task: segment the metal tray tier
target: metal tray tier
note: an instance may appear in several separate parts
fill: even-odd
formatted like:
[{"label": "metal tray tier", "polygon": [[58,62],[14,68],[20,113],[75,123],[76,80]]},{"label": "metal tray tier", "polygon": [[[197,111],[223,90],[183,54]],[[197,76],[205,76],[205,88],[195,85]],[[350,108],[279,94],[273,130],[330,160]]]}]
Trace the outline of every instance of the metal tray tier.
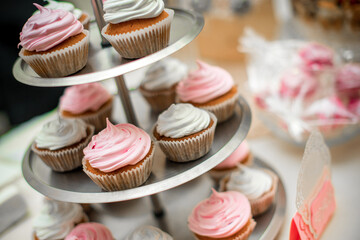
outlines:
[{"label": "metal tray tier", "polygon": [[69,76],[61,78],[42,78],[37,75],[26,62],[19,58],[16,61],[13,67],[13,76],[20,82],[29,85],[43,87],[48,87],[67,86],[94,82],[104,80],[118,76],[146,66],[174,53],[182,48],[192,41],[201,31],[204,25],[204,20],[201,14],[193,11],[178,9],[174,9],[174,18],[171,26],[169,46],[157,52],[142,58],[134,60],[123,59],[116,51],[113,47],[102,47],[101,42],[101,38],[99,30],[95,23],[90,24],[90,44],[88,60],[86,66],[78,72]]},{"label": "metal tray tier", "polygon": [[[53,171],[29,148],[23,160],[22,169],[25,180],[35,189],[44,195],[57,200],[70,202],[87,203],[105,203],[122,201],[139,198],[161,192],[175,187],[185,183],[205,173],[225,159],[243,140],[246,136],[250,127],[251,119],[251,114],[249,106],[243,98],[239,97],[234,114],[229,120],[217,126],[213,144],[210,152],[201,158],[187,163],[176,163],[166,159],[159,147],[155,153],[155,162],[150,176],[143,186],[122,191],[108,192],[104,191],[99,187],[80,169],[65,173],[58,173]],[[145,120],[150,124],[143,129],[149,131],[156,120],[155,114],[154,117]],[[139,107],[143,113],[147,111],[143,109],[148,106],[141,101],[138,95],[139,101],[134,101]]]}]

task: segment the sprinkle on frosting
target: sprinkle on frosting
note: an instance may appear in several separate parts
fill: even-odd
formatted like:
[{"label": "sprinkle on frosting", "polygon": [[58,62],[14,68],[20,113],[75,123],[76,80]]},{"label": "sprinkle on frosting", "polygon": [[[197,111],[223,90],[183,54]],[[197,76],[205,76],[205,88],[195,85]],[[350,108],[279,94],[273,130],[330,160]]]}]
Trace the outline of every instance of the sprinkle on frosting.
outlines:
[{"label": "sprinkle on frosting", "polygon": [[187,74],[188,69],[186,65],[180,61],[174,58],[168,57],[157,62],[150,66],[146,72],[144,81],[142,83],[145,89],[150,90],[158,90],[167,89],[177,83],[184,78]]},{"label": "sprinkle on frosting", "polygon": [[61,202],[54,200],[46,199],[40,213],[36,218],[33,225],[34,230],[36,235],[39,240],[56,239],[64,239],[70,232],[76,224],[87,220],[87,217],[83,211],[82,207],[76,203]]},{"label": "sprinkle on frosting", "polygon": [[102,105],[108,101],[111,97],[110,93],[99,83],[91,83],[87,84],[76,85],[66,88],[64,93],[60,100],[60,109],[63,111],[67,111],[73,114],[79,114],[83,113],[87,111],[97,111]]},{"label": "sprinkle on frosting", "polygon": [[210,117],[209,113],[202,109],[197,108],[190,104],[172,104],[167,110],[160,114],[158,118],[156,130],[160,135],[173,138],[179,138],[193,134],[201,131],[208,127],[210,123]]},{"label": "sprinkle on frosting", "polygon": [[141,161],[149,152],[151,145],[151,140],[149,135],[143,130],[131,124],[126,123],[124,124],[113,125],[107,118],[107,127],[92,138],[91,142],[89,144],[84,150],[84,158],[89,161],[89,164],[94,168],[98,169],[103,172],[111,172],[128,165],[134,165]]},{"label": "sprinkle on frosting", "polygon": [[40,132],[35,139],[36,146],[41,149],[46,149],[55,150],[63,148],[71,145],[78,142],[87,136],[86,130],[87,126],[85,122],[79,119],[60,119],[59,119],[48,122],[43,126]]},{"label": "sprinkle on frosting", "polygon": [[152,226],[147,225],[138,228],[127,237],[126,240],[173,240],[173,238],[168,234],[164,232],[160,229]]},{"label": "sprinkle on frosting", "polygon": [[191,231],[197,234],[213,238],[225,238],[233,235],[244,227],[251,217],[251,208],[247,197],[239,192],[231,191],[219,193],[212,189],[213,193],[209,198],[202,201],[194,208],[188,219],[188,226]]},{"label": "sprinkle on frosting", "polygon": [[246,160],[248,157],[250,153],[249,145],[248,144],[246,140],[244,140],[234,152],[222,162],[215,167],[214,169],[227,169],[236,167],[238,163],[240,163]]},{"label": "sprinkle on frosting", "polygon": [[20,41],[19,45],[23,46],[26,50],[39,52],[40,51],[45,51],[59,44],[70,37],[79,34],[83,31],[83,26],[76,18],[73,14],[67,11],[60,9],[53,10],[46,8],[34,3],[34,4],[39,10],[41,12],[30,17],[23,27],[20,36]]},{"label": "sprinkle on frosting", "polygon": [[112,234],[108,228],[102,224],[93,222],[88,222],[90,223],[83,223],[78,225],[66,236],[65,240],[114,240],[114,238]]},{"label": "sprinkle on frosting", "polygon": [[226,189],[230,191],[238,191],[244,194],[250,200],[256,199],[260,197],[271,189],[273,180],[270,175],[260,169],[255,169],[244,166],[238,166],[238,171],[233,171],[230,176],[229,180],[226,185]]},{"label": "sprinkle on frosting", "polygon": [[182,102],[186,102],[203,103],[207,102],[221,96],[230,91],[234,84],[232,76],[226,71],[220,67],[212,66],[203,62],[198,60],[197,63],[198,69],[190,73],[189,73],[188,77],[184,79],[178,84],[176,92]]},{"label": "sprinkle on frosting", "polygon": [[115,24],[135,19],[140,19],[153,18],[159,16],[163,12],[164,8],[164,4],[163,0],[105,0],[103,6],[104,12],[105,12],[104,16],[104,20],[110,23]]}]

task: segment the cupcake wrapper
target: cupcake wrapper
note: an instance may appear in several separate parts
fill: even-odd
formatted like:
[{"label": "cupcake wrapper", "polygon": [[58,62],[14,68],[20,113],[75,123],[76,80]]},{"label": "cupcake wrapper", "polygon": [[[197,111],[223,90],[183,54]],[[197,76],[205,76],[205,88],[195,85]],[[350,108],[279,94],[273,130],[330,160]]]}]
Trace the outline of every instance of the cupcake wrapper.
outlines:
[{"label": "cupcake wrapper", "polygon": [[[277,175],[273,173],[273,172],[266,169],[263,170],[270,175],[273,181],[273,183],[271,189],[262,196],[260,198],[253,200],[249,200],[251,207],[251,211],[253,216],[257,216],[265,212],[271,205],[274,199],[277,189],[278,183],[278,179]],[[227,191],[226,186],[226,184],[229,180],[229,174],[222,179],[220,181],[219,191],[224,192],[222,191]]]},{"label": "cupcake wrapper", "polygon": [[101,33],[109,42],[122,57],[131,59],[143,57],[150,54],[155,52],[164,48],[168,45],[170,37],[170,28],[174,13],[174,11],[170,9],[164,9],[169,15],[168,17],[157,23],[143,29],[137,30],[133,32],[116,35],[109,35],[105,33],[109,24],[108,24],[102,29]]},{"label": "cupcake wrapper", "polygon": [[175,103],[175,95],[176,97],[175,88],[173,87],[169,88],[171,89],[156,91],[149,91],[141,87],[139,89],[141,93],[146,100],[154,111],[160,112],[167,109],[171,104]]},{"label": "cupcake wrapper", "polygon": [[40,77],[47,78],[51,78],[62,77],[67,76],[76,72],[82,69],[86,65],[87,61],[89,45],[89,33],[87,30],[83,30],[83,32],[86,36],[82,40],[75,44],[64,49],[59,50],[45,54],[38,54],[27,56],[24,55],[25,48],[21,49],[19,55]]},{"label": "cupcake wrapper", "polygon": [[179,141],[169,141],[161,140],[157,141],[157,142],[164,153],[171,161],[178,162],[186,162],[190,161],[195,160],[203,156],[210,151],[213,142],[215,130],[217,122],[215,115],[209,112],[211,118],[214,122],[214,124],[199,135],[195,137]]},{"label": "cupcake wrapper", "polygon": [[32,151],[36,153],[42,160],[43,162],[53,170],[57,172],[63,172],[70,171],[79,167],[82,165],[82,159],[84,155],[83,150],[89,143],[94,133],[94,128],[92,125],[88,125],[87,129],[88,135],[84,141],[71,148],[66,149],[58,151],[53,151],[45,149],[44,150],[40,150],[35,147],[37,143],[33,142],[32,146]]},{"label": "cupcake wrapper", "polygon": [[68,116],[64,116],[60,110],[60,113],[61,117],[66,118],[74,118],[81,119],[85,122],[94,126],[95,128],[95,133],[97,133],[102,130],[106,127],[106,118],[111,118],[112,113],[113,101],[112,99],[111,101],[104,106],[102,106],[100,110],[96,112],[91,114],[81,115]]},{"label": "cupcake wrapper", "polygon": [[210,106],[199,106],[199,108],[201,108],[211,112],[214,113],[218,120],[218,123],[224,122],[225,121],[231,117],[233,115],[235,107],[239,94],[240,93],[236,93],[232,98],[228,99],[225,101],[216,105]]},{"label": "cupcake wrapper", "polygon": [[115,174],[110,174],[100,175],[93,173],[87,169],[86,164],[86,158],[83,159],[83,170],[98,186],[107,191],[116,191],[123,190],[136,187],[141,185],[147,180],[151,173],[152,169],[153,162],[155,149],[155,145],[152,143],[152,153],[146,158],[142,164],[133,169]]}]

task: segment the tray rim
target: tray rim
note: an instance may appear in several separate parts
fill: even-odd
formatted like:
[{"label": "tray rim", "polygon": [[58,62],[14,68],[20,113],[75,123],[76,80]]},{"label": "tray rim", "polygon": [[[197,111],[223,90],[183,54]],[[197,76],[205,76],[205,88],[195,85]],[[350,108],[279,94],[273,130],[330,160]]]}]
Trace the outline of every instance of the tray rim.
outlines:
[{"label": "tray rim", "polygon": [[204,19],[202,15],[196,11],[177,8],[170,8],[175,11],[174,18],[180,14],[184,14],[193,19],[194,24],[193,24],[191,29],[188,30],[186,34],[176,41],[165,48],[142,58],[131,60],[124,59],[119,56],[124,63],[120,65],[107,69],[90,73],[77,74],[61,78],[42,78],[38,76],[32,76],[27,74],[24,70],[25,66],[30,67],[19,57],[14,63],[12,71],[16,80],[24,84],[33,86],[44,87],[57,87],[74,85],[94,82],[106,80],[115,77],[119,76],[138,69],[147,66],[172,54],[184,47],[195,39],[201,31],[204,25]]}]

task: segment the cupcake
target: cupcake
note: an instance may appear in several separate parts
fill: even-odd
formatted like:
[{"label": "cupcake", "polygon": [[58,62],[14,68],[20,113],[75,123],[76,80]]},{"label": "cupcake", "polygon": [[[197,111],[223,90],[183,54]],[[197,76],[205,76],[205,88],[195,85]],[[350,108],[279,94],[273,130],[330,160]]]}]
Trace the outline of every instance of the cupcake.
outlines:
[{"label": "cupcake", "polygon": [[20,45],[22,46],[19,55],[39,76],[44,78],[51,77],[63,77],[75,73],[84,67],[87,62],[89,43],[89,32],[83,29],[83,25],[78,21],[74,15],[64,10],[59,9],[55,10],[47,9],[35,3],[34,4],[41,12],[30,17],[23,27],[20,36]]},{"label": "cupcake", "polygon": [[222,179],[220,183],[220,191],[237,191],[243,193],[249,200],[251,207],[251,212],[253,216],[257,216],[261,214],[267,210],[271,205],[273,203],[276,192],[277,191],[278,179],[277,175],[271,171],[266,169],[262,169],[250,168],[242,165],[238,165],[238,170],[233,172],[229,175]]},{"label": "cupcake", "polygon": [[215,180],[219,180],[224,177],[228,174],[237,169],[237,165],[240,163],[246,165],[251,165],[253,158],[252,154],[251,154],[249,146],[246,140],[244,140],[236,149],[233,153],[222,162],[215,167],[209,171],[210,176]]},{"label": "cupcake", "polygon": [[84,29],[89,30],[90,21],[90,17],[88,13],[85,12],[78,8],[75,8],[74,4],[73,4],[69,2],[62,1],[46,0],[49,3],[44,6],[45,7],[51,9],[62,9],[72,13],[76,18],[83,25]]},{"label": "cupcake", "polygon": [[84,150],[83,167],[84,172],[100,187],[107,191],[114,191],[132,188],[142,185],[150,175],[152,167],[155,147],[151,140],[149,135],[143,130],[131,124],[123,124],[113,125],[107,118],[107,127],[92,138],[92,140]]},{"label": "cupcake", "polygon": [[79,204],[75,203],[63,202],[58,201],[49,199],[45,199],[40,213],[35,219],[33,224],[33,228],[34,232],[33,236],[35,240],[45,240],[58,239],[60,240],[65,238],[77,224],[84,223],[88,221],[87,215],[83,212],[82,208]]},{"label": "cupcake", "polygon": [[129,236],[127,236],[126,240],[155,240],[153,239],[160,240],[173,240],[173,239],[168,233],[164,232],[160,229],[153,226],[147,225],[138,228],[132,232]]},{"label": "cupcake", "polygon": [[196,238],[200,240],[207,239],[216,239],[223,240],[221,239],[232,240],[243,240],[248,238],[254,229],[256,224],[252,217],[250,204],[246,196],[239,192],[235,191],[222,192],[218,193],[213,188],[213,193],[209,198],[202,201],[198,204],[195,207],[188,218],[188,227],[194,234]]},{"label": "cupcake", "polygon": [[153,135],[162,150],[169,159],[176,162],[186,162],[200,158],[210,151],[214,136],[217,120],[213,114],[201,109],[197,108],[190,104],[172,104],[167,110],[160,114],[153,130]]},{"label": "cupcake", "polygon": [[154,111],[162,111],[168,108],[171,104],[175,103],[175,90],[178,82],[184,78],[187,74],[187,66],[180,61],[174,58],[168,57],[157,62],[150,66],[146,72],[145,77],[141,84],[139,89],[141,93],[150,105]]},{"label": "cupcake", "polygon": [[122,57],[131,59],[143,57],[162,49],[169,44],[170,28],[174,13],[173,10],[164,8],[164,2],[161,0],[137,0],[124,1],[118,0],[106,0],[103,5],[104,13],[104,19],[108,24],[102,29],[101,33]]},{"label": "cupcake", "polygon": [[104,225],[99,223],[93,222],[90,222],[86,223],[82,223],[73,228],[71,232],[66,236],[65,240],[113,240],[115,239],[109,229]]},{"label": "cupcake", "polygon": [[63,95],[60,99],[59,110],[60,108],[60,114],[63,118],[72,119],[81,119],[90,124],[95,125],[95,132],[98,132],[106,127],[106,119],[111,117],[113,102],[113,98],[111,94],[99,83],[90,83],[88,84],[76,85],[66,88]]},{"label": "cupcake", "polygon": [[203,62],[198,60],[198,69],[190,73],[187,78],[180,81],[176,89],[178,101],[184,103],[190,103],[197,107],[201,108],[214,113],[217,118],[219,123],[225,121],[233,115],[238,95],[237,87],[234,84],[233,79],[229,73],[223,69],[215,66],[211,66]]},{"label": "cupcake", "polygon": [[46,123],[36,137],[32,145],[32,151],[40,157],[45,164],[55,171],[60,172],[70,171],[81,166],[82,165],[83,151],[90,141],[94,133],[94,127],[78,119],[71,120],[69,119],[58,119]]}]

